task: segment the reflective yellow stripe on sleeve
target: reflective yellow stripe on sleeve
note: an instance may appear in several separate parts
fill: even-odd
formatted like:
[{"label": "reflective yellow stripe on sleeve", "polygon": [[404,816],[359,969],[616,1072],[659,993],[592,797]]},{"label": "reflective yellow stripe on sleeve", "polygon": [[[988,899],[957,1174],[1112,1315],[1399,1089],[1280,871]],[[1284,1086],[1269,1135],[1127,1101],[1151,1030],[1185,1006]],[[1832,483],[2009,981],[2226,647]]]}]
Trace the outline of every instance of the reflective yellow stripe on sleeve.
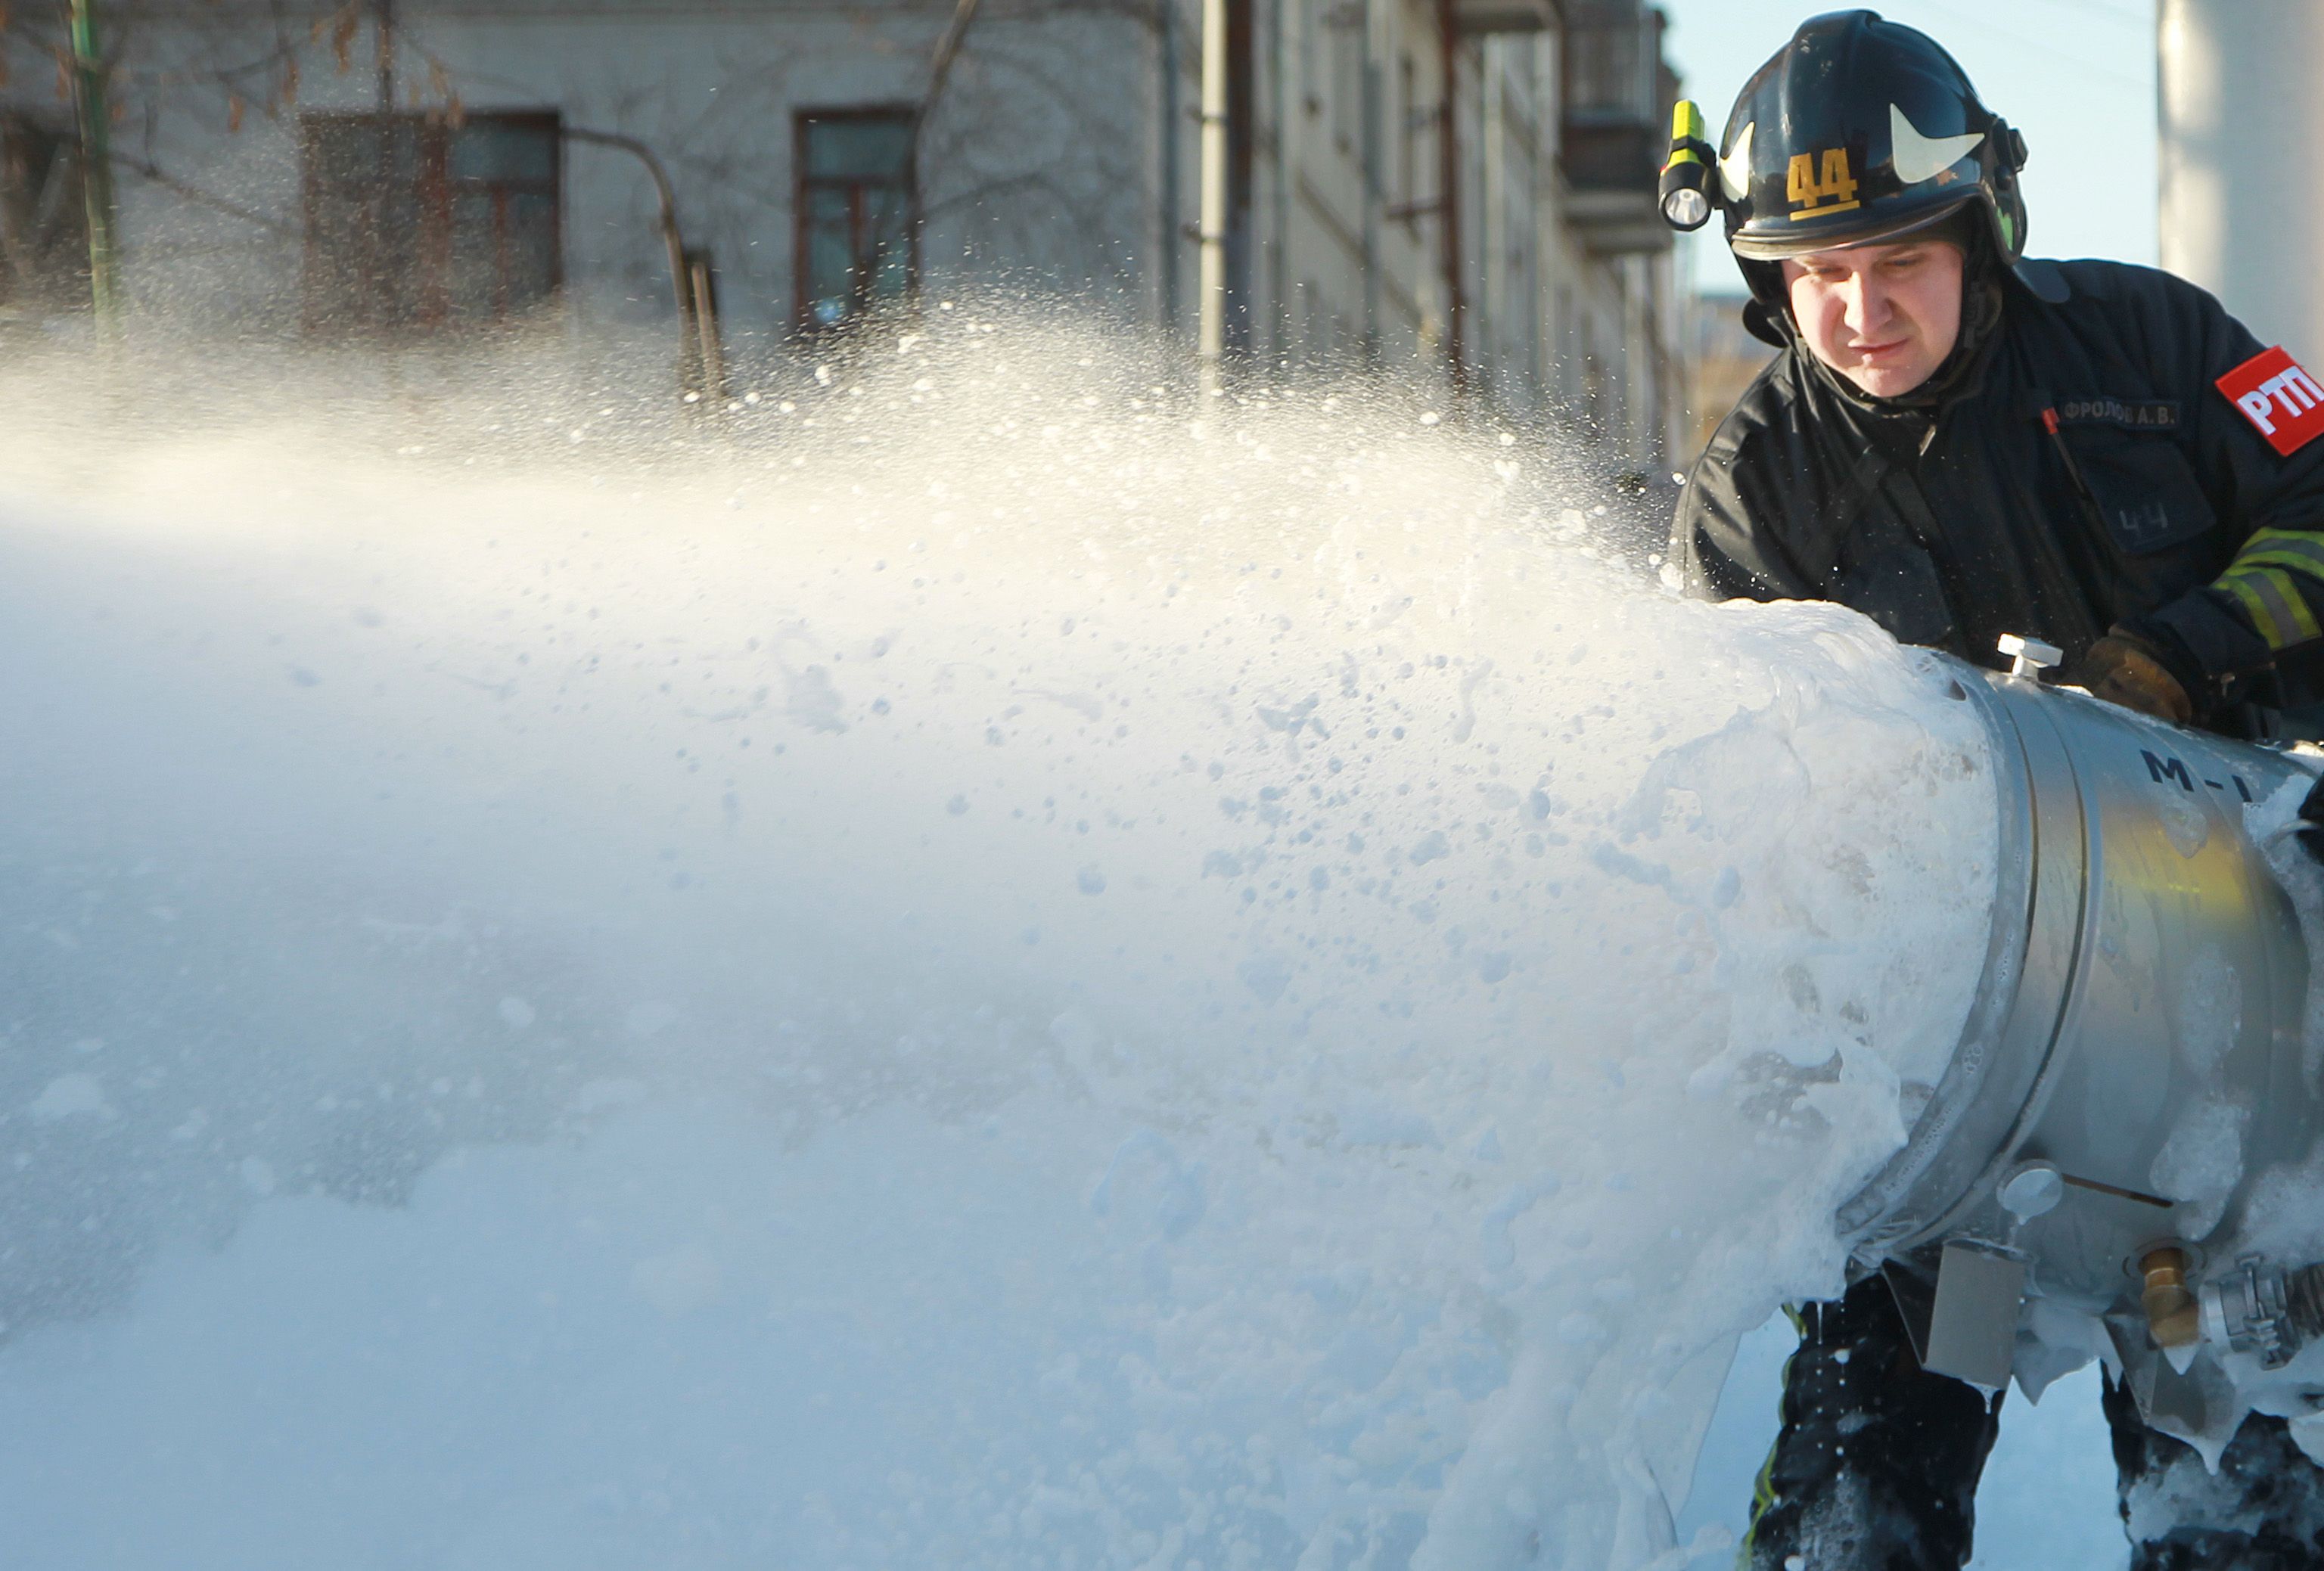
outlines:
[{"label": "reflective yellow stripe on sleeve", "polygon": [[2324,635],[2301,584],[2324,591],[2324,533],[2271,528],[2259,529],[2249,537],[2215,586],[2235,596],[2271,648],[2281,650]]},{"label": "reflective yellow stripe on sleeve", "polygon": [[2230,571],[2249,566],[2275,566],[2324,582],[2324,537],[2313,533],[2268,528],[2258,531],[2244,544],[2231,565]]},{"label": "reflective yellow stripe on sleeve", "polygon": [[[2270,565],[2246,565],[2241,560],[2218,581],[2217,586],[2235,596],[2271,649],[2281,650],[2324,636],[2324,631],[2290,574],[2282,567]],[[2309,575],[2324,579],[2324,573],[2312,572]]]},{"label": "reflective yellow stripe on sleeve", "polygon": [[2315,565],[2308,570],[2324,577],[2324,533],[2264,527],[2246,540],[2237,554],[2236,564],[2259,552],[2283,551],[2300,555]]}]

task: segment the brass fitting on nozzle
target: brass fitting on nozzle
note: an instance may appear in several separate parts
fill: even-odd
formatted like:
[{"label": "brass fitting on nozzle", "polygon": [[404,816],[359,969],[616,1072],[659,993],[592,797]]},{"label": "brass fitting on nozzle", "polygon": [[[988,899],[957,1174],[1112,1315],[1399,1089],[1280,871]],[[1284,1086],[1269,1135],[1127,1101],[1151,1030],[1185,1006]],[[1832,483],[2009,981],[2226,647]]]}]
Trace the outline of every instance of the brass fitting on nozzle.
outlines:
[{"label": "brass fitting on nozzle", "polygon": [[2172,1348],[2192,1346],[2201,1338],[2200,1302],[2186,1281],[2189,1260],[2183,1249],[2166,1245],[2148,1251],[2139,1262],[2144,1282],[2141,1302],[2153,1339],[2159,1347]]}]

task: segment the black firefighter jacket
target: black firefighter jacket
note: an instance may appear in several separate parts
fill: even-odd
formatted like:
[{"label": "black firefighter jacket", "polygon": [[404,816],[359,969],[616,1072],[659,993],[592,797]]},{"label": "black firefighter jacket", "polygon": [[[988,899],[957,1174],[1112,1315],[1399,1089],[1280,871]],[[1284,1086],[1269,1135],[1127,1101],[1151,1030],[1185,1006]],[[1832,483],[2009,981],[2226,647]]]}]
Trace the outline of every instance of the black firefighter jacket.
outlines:
[{"label": "black firefighter jacket", "polygon": [[2255,696],[2279,707],[2324,695],[2319,615],[2324,615],[2324,439],[2282,456],[2215,382],[2263,352],[2260,344],[2207,292],[2161,271],[2104,262],[2024,262],[2005,280],[2000,317],[1967,373],[1935,407],[1918,410],[1866,400],[1818,363],[1784,320],[1778,329],[1789,341],[1720,427],[1686,484],[1674,518],[1673,556],[1692,593],[1717,598],[1830,600],[1861,611],[1899,639],[1991,665],[1998,635],[2020,632],[2061,646],[2070,663],[2116,622],[2166,628],[2212,678],[2262,679]]}]

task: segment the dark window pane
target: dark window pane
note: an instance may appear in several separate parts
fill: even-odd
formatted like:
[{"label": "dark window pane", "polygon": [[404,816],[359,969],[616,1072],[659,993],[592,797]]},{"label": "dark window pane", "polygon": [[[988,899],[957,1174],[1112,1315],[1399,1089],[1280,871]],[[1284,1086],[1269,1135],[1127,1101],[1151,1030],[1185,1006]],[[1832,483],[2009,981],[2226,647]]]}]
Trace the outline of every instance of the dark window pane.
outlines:
[{"label": "dark window pane", "polygon": [[526,311],[548,298],[557,284],[558,242],[556,203],[546,195],[515,194],[508,198],[508,254],[510,309]]},{"label": "dark window pane", "polygon": [[[853,289],[853,252],[845,225],[825,222],[810,225],[807,247],[807,278],[803,280],[805,296],[815,302],[837,301],[839,316],[850,308]],[[818,319],[827,322],[837,318],[818,309]]]},{"label": "dark window pane", "polygon": [[874,293],[881,298],[896,299],[908,294],[911,280],[911,269],[908,247],[900,241],[890,246],[881,258],[874,281]]},{"label": "dark window pane", "polygon": [[414,269],[423,219],[418,186],[426,129],[412,118],[382,122],[368,116],[324,115],[303,121],[309,228],[307,311],[311,323],[334,326],[396,326],[417,318],[421,289]]},{"label": "dark window pane", "polygon": [[553,294],[558,274],[558,137],[553,118],[478,115],[456,128],[419,114],[390,116],[318,115],[302,120],[307,216],[306,317],[313,326],[428,326],[492,322],[530,310]]},{"label": "dark window pane", "polygon": [[453,320],[463,322],[492,321],[498,314],[499,284],[495,228],[495,201],[489,193],[460,194],[453,198],[449,276],[449,314]]},{"label": "dark window pane", "polygon": [[806,173],[810,179],[901,181],[907,170],[911,138],[908,117],[899,115],[805,121]]},{"label": "dark window pane", "polygon": [[803,117],[798,124],[800,257],[798,317],[810,329],[844,321],[870,301],[908,296],[913,285],[914,201],[910,164],[912,121],[908,112]]},{"label": "dark window pane", "polygon": [[908,289],[910,260],[908,207],[900,190],[866,191],[864,228],[860,260],[866,271],[872,274],[872,292],[886,299],[901,296]]},{"label": "dark window pane", "polygon": [[557,177],[558,140],[554,129],[536,123],[511,123],[475,119],[451,134],[448,173],[453,179],[548,184]]},{"label": "dark window pane", "polygon": [[384,127],[369,118],[335,117],[311,123],[309,147],[318,177],[328,185],[369,189],[383,178],[408,185],[417,171],[420,154],[420,126],[400,122]]}]

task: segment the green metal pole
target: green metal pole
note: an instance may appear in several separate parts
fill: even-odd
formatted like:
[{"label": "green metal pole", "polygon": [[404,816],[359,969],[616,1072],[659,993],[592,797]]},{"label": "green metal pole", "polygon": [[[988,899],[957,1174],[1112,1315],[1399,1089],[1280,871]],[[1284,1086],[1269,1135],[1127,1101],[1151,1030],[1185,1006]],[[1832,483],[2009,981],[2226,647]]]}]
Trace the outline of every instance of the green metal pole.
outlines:
[{"label": "green metal pole", "polygon": [[99,330],[109,332],[116,326],[119,301],[114,192],[109,148],[109,115],[96,14],[97,0],[71,0],[71,37],[82,174],[89,244],[92,301]]}]

